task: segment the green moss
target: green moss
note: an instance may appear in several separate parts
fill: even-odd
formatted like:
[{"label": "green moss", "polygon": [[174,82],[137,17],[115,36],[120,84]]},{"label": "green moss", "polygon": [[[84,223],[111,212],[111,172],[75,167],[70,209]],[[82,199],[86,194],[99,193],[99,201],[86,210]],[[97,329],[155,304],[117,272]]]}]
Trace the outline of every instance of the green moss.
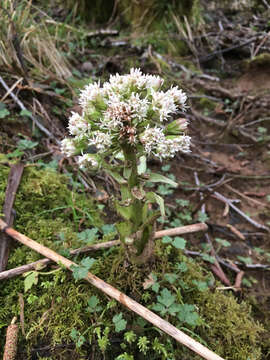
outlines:
[{"label": "green moss", "polygon": [[200,106],[204,109],[213,110],[216,108],[217,104],[216,102],[208,98],[204,97],[202,97],[199,101]]},{"label": "green moss", "polygon": [[85,0],[76,0],[75,2],[70,0],[64,0],[63,2],[66,7],[71,10],[77,15],[89,22],[90,21],[96,24],[97,23],[103,24],[108,22],[113,12],[114,4],[114,0],[93,0],[89,1]]},{"label": "green moss", "polygon": [[[205,321],[207,327],[203,327],[198,331],[202,337],[211,347],[211,348],[221,356],[233,360],[244,360],[249,357],[254,360],[261,359],[261,345],[258,335],[263,332],[262,326],[258,323],[254,321],[252,317],[251,306],[244,301],[238,303],[234,295],[230,293],[219,290],[211,291],[201,291],[196,290],[187,295],[185,301],[194,303],[198,306],[200,315]],[[205,281],[206,275],[204,271],[196,263],[188,261],[189,271],[185,277],[185,282],[191,286],[194,280]]]},{"label": "green moss", "polygon": [[246,61],[246,64],[247,70],[260,68],[264,67],[268,68],[270,64],[270,54],[268,53],[263,53],[254,57],[253,59]]},{"label": "green moss", "polygon": [[[76,192],[69,189],[69,180],[67,176],[62,175],[51,169],[41,170],[34,167],[28,167],[24,169],[23,176],[18,190],[16,196],[14,207],[16,214],[15,226],[17,230],[39,242],[46,246],[56,250],[65,247],[78,247],[82,245],[78,241],[76,234],[79,230],[79,223],[86,228],[95,226],[98,227],[104,224],[91,197],[81,193]],[[9,266],[18,266],[25,263],[35,261],[40,258],[40,255],[33,251],[29,250],[25,251],[21,246],[16,246],[9,260]],[[8,167],[0,165],[0,206],[2,206],[4,201],[9,169]],[[59,235],[61,232],[64,236],[64,241],[59,241]]]},{"label": "green moss", "polygon": [[171,12],[181,17],[185,16],[196,23],[199,18],[200,20],[200,8],[198,0],[185,0],[180,2],[161,0],[148,0],[143,2],[130,2],[126,0],[120,0],[119,5],[120,13],[124,22],[129,26],[131,25],[132,29],[138,33],[142,32],[159,30],[163,27],[166,27],[168,31],[168,24],[172,26],[171,19]]}]

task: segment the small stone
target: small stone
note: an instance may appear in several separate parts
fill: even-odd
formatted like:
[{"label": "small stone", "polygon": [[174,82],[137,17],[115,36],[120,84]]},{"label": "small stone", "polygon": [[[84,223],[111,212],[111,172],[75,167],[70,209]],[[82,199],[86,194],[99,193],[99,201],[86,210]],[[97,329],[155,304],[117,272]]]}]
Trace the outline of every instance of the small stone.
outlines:
[{"label": "small stone", "polygon": [[83,63],[81,67],[81,70],[85,72],[91,72],[94,68],[93,64],[89,61],[87,61]]}]

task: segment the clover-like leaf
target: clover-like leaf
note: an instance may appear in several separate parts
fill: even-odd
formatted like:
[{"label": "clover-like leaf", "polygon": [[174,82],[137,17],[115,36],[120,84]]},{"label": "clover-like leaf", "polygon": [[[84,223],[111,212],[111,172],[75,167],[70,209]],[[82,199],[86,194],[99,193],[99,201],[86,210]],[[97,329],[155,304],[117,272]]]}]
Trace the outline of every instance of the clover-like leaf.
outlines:
[{"label": "clover-like leaf", "polygon": [[182,323],[186,323],[192,326],[196,326],[198,323],[200,318],[196,311],[195,310],[195,306],[190,304],[181,304],[179,309],[178,316],[179,319]]},{"label": "clover-like leaf", "polygon": [[89,244],[93,243],[96,237],[98,230],[97,228],[93,228],[91,229],[87,229],[77,234],[78,239],[85,243]]},{"label": "clover-like leaf", "polygon": [[115,331],[118,332],[125,330],[127,322],[125,319],[123,319],[122,313],[118,313],[120,314],[115,315],[112,320],[115,326]]},{"label": "clover-like leaf", "polygon": [[173,294],[166,288],[164,288],[161,292],[159,296],[157,298],[158,302],[166,306],[166,307],[170,307],[175,301],[175,295],[171,295]]},{"label": "clover-like leaf", "polygon": [[184,248],[185,250],[186,240],[184,238],[180,237],[175,237],[173,241],[172,240],[172,244],[175,248],[183,250]]},{"label": "clover-like leaf", "polygon": [[88,301],[88,306],[87,310],[90,312],[98,312],[102,310],[102,306],[98,305],[100,302],[100,301],[97,296],[93,295],[92,295]]}]

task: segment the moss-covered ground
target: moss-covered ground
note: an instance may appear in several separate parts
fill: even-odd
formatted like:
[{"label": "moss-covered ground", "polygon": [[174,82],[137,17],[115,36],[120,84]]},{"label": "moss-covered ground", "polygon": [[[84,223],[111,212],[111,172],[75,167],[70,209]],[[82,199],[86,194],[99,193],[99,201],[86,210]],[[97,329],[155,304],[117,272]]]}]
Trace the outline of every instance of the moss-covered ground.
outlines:
[{"label": "moss-covered ground", "polygon": [[[87,358],[92,356],[96,359],[115,359],[122,354],[131,359],[180,359],[200,358],[190,354],[189,350],[178,344],[144,321],[101,293],[83,280],[76,282],[69,271],[54,266],[36,271],[37,281],[25,292],[25,277],[21,276],[5,280],[0,282],[1,302],[0,306],[1,342],[3,346],[5,329],[13,317],[23,315],[25,336],[20,331],[18,359],[29,359],[42,358],[50,359]],[[141,268],[126,263],[124,256],[119,246],[90,255],[97,260],[90,271],[144,305],[153,308],[162,302],[162,297],[171,298],[173,304],[183,305],[184,316],[177,316],[169,311],[169,303],[162,316],[225,358],[234,360],[261,359],[260,338],[264,328],[252,318],[250,305],[243,301],[238,301],[233,293],[224,292],[216,288],[220,285],[199,263],[185,257],[182,252],[159,240],[156,244],[155,259],[153,263]],[[99,239],[95,242],[109,239],[109,234],[103,236],[102,217],[94,200],[85,193],[76,191],[72,186],[70,179],[54,170],[34,167],[26,167],[16,198],[15,206],[16,214],[15,228],[40,243],[60,252],[68,248],[76,248],[83,245],[78,235],[80,221],[84,219],[82,227],[86,229],[98,228]],[[41,257],[24,246],[15,243],[9,259],[9,268],[35,261]],[[0,201],[3,202],[9,168],[2,165],[0,169]],[[19,304],[19,293],[24,297],[24,311]],[[144,283],[151,273],[152,278],[148,288]],[[115,316],[120,315],[120,324],[118,329]],[[83,257],[78,257],[74,260],[78,261]]]}]

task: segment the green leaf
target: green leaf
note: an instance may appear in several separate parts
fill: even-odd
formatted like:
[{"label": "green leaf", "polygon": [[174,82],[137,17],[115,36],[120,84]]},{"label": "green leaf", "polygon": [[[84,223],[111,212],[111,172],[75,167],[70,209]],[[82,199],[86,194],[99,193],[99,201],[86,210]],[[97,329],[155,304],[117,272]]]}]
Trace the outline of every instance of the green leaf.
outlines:
[{"label": "green leaf", "polygon": [[219,243],[220,245],[224,247],[228,247],[232,245],[231,244],[229,241],[219,238],[215,238],[215,241]]},{"label": "green leaf", "polygon": [[172,238],[168,236],[164,236],[162,239],[162,243],[167,244],[171,243],[172,242]]},{"label": "green leaf", "polygon": [[76,341],[79,335],[78,331],[74,328],[73,327],[70,333],[70,336],[73,341]]},{"label": "green leaf", "polygon": [[108,169],[106,169],[106,172],[111,176],[120,184],[127,184],[127,182],[121,175],[116,172],[112,171]]},{"label": "green leaf", "polygon": [[132,234],[133,230],[133,224],[131,222],[127,221],[123,221],[116,224],[116,227],[119,234],[120,234],[121,240],[124,240],[126,236],[127,237]]},{"label": "green leaf", "polygon": [[87,229],[77,234],[78,239],[87,244],[89,244],[93,243],[96,237],[98,230],[97,228],[93,228],[91,229]]},{"label": "green leaf", "polygon": [[18,142],[18,149],[21,150],[33,149],[35,147],[39,144],[38,142],[34,142],[30,140],[24,139],[23,139]]},{"label": "green leaf", "polygon": [[72,264],[71,269],[73,272],[73,276],[75,280],[79,280],[83,279],[87,276],[88,272],[88,269],[84,267],[78,266],[73,266]]},{"label": "green leaf", "polygon": [[102,310],[102,306],[100,306],[98,305],[100,301],[97,296],[93,295],[93,297],[92,295],[88,301],[88,306],[87,310],[90,312],[98,312]]},{"label": "green leaf", "polygon": [[249,257],[237,256],[238,259],[242,262],[246,264],[252,264],[252,259]]},{"label": "green leaf", "polygon": [[171,284],[172,284],[177,280],[178,276],[178,275],[171,273],[168,273],[164,274],[164,279],[170,283]]},{"label": "green leaf", "polygon": [[55,92],[60,95],[63,94],[66,90],[67,89],[55,88]]},{"label": "green leaf", "polygon": [[160,303],[157,303],[153,305],[152,308],[153,310],[159,312],[163,315],[166,314],[167,310],[166,312],[166,307]]},{"label": "green leaf", "polygon": [[173,194],[174,190],[172,189],[171,189],[170,185],[166,184],[164,185],[159,185],[157,191],[160,194],[164,196]]},{"label": "green leaf", "polygon": [[187,264],[184,262],[180,262],[182,263],[178,263],[176,266],[176,269],[180,271],[181,272],[186,272],[188,269]]},{"label": "green leaf", "polygon": [[213,264],[215,263],[215,257],[211,256],[208,254],[204,254],[206,253],[202,254],[202,259]]},{"label": "green leaf", "polygon": [[32,113],[26,109],[24,109],[20,111],[20,115],[23,116],[31,117],[32,115]]},{"label": "green leaf", "polygon": [[38,281],[38,272],[36,271],[31,271],[25,274],[25,276],[26,276],[24,280],[24,289],[26,293],[33,285],[37,285]]},{"label": "green leaf", "polygon": [[170,170],[171,166],[172,165],[168,164],[161,167],[161,169],[162,171],[167,172]]},{"label": "green leaf", "polygon": [[115,315],[112,320],[115,326],[115,331],[118,332],[125,330],[127,322],[124,318],[123,320],[122,313],[118,313],[120,314]]},{"label": "green leaf", "polygon": [[148,192],[146,195],[146,199],[150,201],[151,202],[155,202],[159,205],[161,214],[164,218],[165,216],[165,210],[164,201],[162,197],[157,194],[153,192]]},{"label": "green leaf", "polygon": [[7,158],[12,158],[10,159],[22,156],[24,153],[18,149],[16,149],[16,150],[12,152],[7,154]]},{"label": "green leaf", "polygon": [[170,307],[175,301],[175,295],[171,295],[173,294],[166,288],[164,288],[161,292],[159,296],[157,296],[157,298],[158,302],[167,307]]},{"label": "green leaf", "polygon": [[90,269],[95,262],[96,260],[93,258],[88,257],[84,258],[81,262],[81,265],[87,269],[88,270]]},{"label": "green leaf", "polygon": [[204,222],[208,220],[209,220],[209,218],[206,213],[204,213],[200,211],[199,210],[198,217],[198,221],[200,222]]},{"label": "green leaf", "polygon": [[139,163],[137,167],[138,175],[144,174],[146,172],[147,168],[146,156],[141,156],[139,159]]},{"label": "green leaf", "polygon": [[176,199],[176,201],[175,199],[176,203],[183,207],[185,207],[189,206],[190,203],[189,200],[181,199]]},{"label": "green leaf", "polygon": [[160,174],[151,172],[148,180],[152,182],[160,182],[165,183],[171,185],[171,186],[176,188],[179,185],[176,182]]},{"label": "green leaf", "polygon": [[85,341],[86,340],[84,336],[82,335],[80,335],[77,340],[76,345],[77,347],[81,347]]},{"label": "green leaf", "polygon": [[170,315],[174,315],[178,313],[181,309],[181,305],[179,304],[173,303],[175,304],[173,304],[168,308],[168,312]]},{"label": "green leaf", "polygon": [[95,259],[87,257],[82,260],[80,265],[73,265],[72,264],[71,269],[73,273],[73,276],[75,280],[79,280],[83,279],[87,276],[88,272],[88,271],[92,266],[95,261]]},{"label": "green leaf", "polygon": [[207,282],[202,281],[192,280],[192,282],[198,289],[198,290],[202,292],[207,290],[208,289],[208,285]]},{"label": "green leaf", "polygon": [[151,288],[155,293],[158,293],[160,288],[160,286],[158,282],[157,282],[153,284]]},{"label": "green leaf", "polygon": [[111,233],[116,232],[116,229],[114,224],[106,224],[102,226],[101,229],[104,235],[106,235]]},{"label": "green leaf", "polygon": [[185,249],[186,244],[186,240],[184,238],[180,237],[175,237],[173,241],[172,240],[172,244],[175,248],[183,250],[184,249]]},{"label": "green leaf", "polygon": [[132,205],[126,206],[120,205],[118,201],[115,201],[115,206],[117,211],[124,219],[129,220],[132,218],[133,214],[133,207]]},{"label": "green leaf", "polygon": [[200,319],[198,314],[195,312],[195,308],[194,305],[186,304],[182,304],[181,303],[180,308],[178,315],[179,320],[183,323],[186,323],[192,326],[196,326],[198,324],[199,320]]},{"label": "green leaf", "polygon": [[0,110],[0,119],[3,119],[10,114],[9,110],[8,110],[5,108],[4,108]]},{"label": "green leaf", "polygon": [[128,167],[124,167],[123,174],[123,175],[125,179],[129,179],[130,175],[131,175],[132,169]]}]

